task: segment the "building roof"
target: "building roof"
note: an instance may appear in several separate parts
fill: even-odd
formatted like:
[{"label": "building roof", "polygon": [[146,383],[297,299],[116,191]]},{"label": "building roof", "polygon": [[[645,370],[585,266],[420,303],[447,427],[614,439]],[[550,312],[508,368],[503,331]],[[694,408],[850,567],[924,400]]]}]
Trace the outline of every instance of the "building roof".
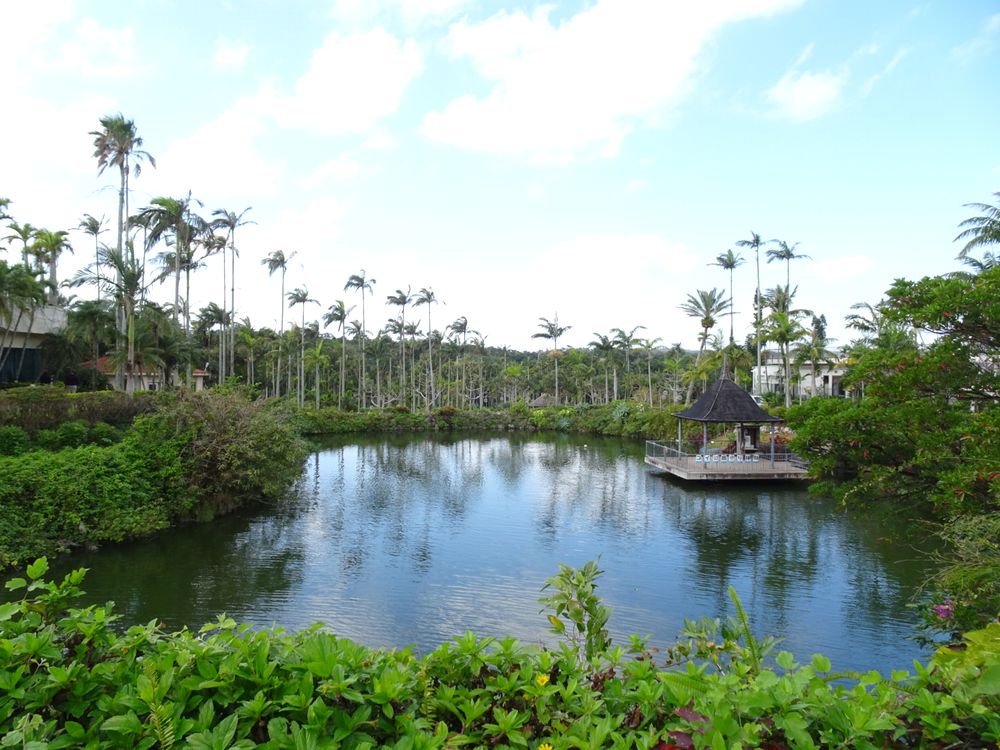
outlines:
[{"label": "building roof", "polygon": [[732,423],[769,423],[785,421],[767,413],[756,404],[751,395],[737,385],[730,378],[721,378],[709,386],[691,407],[672,415],[678,418],[701,422]]}]

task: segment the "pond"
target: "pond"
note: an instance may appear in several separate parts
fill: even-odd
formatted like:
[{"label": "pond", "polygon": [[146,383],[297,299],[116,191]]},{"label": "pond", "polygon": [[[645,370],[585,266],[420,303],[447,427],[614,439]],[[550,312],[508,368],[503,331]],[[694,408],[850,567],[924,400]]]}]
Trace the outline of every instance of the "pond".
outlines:
[{"label": "pond", "polygon": [[913,640],[917,614],[906,606],[928,569],[919,536],[869,514],[843,514],[830,502],[811,498],[799,484],[679,483],[644,466],[641,443],[588,437],[516,435],[445,438],[416,436],[361,438],[326,443],[309,458],[300,481],[283,503],[169,531],[148,540],[80,553],[59,561],[58,568],[89,567],[85,585],[90,603],[112,600],[127,624],[159,619],[168,627],[197,627],[222,613],[256,626],[297,630],[320,621],[338,634],[372,646],[431,648],[469,629],[481,635],[512,635],[528,643],[555,643],[538,603],[540,586],[564,563],[575,566],[597,558],[605,572],[597,590],[613,611],[609,629],[624,646],[628,633],[651,634],[654,645],[671,642],[687,619],[733,614],[726,590],[731,583],[739,593],[758,635],[772,634],[801,659],[817,651],[830,656],[836,669],[904,669],[926,654]]}]

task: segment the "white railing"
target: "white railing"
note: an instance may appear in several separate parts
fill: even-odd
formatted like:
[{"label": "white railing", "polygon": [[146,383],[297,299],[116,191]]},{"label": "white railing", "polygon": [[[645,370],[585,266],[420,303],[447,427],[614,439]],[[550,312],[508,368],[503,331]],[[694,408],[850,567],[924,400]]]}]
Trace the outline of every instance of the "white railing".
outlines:
[{"label": "white railing", "polygon": [[777,452],[772,455],[769,451],[742,454],[726,453],[711,449],[706,453],[685,453],[672,446],[655,441],[646,441],[646,457],[664,460],[669,463],[685,464],[689,466],[720,468],[724,467],[729,470],[742,471],[752,471],[756,468],[763,469],[774,464],[786,463],[803,470],[808,469],[808,462],[796,454],[787,451]]}]

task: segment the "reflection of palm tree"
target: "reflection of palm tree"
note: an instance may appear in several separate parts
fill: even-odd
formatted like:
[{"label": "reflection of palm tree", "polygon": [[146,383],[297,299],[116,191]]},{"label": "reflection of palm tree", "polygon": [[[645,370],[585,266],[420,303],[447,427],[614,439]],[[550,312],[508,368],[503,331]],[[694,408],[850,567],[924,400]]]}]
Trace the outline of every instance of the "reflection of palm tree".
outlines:
[{"label": "reflection of palm tree", "polygon": [[[694,366],[696,370],[700,363],[708,341],[709,332],[716,325],[716,316],[726,311],[731,306],[731,300],[726,300],[723,291],[714,288],[710,290],[698,290],[695,295],[688,294],[687,301],[678,307],[692,317],[698,318],[702,330],[699,336],[699,349]],[[686,396],[686,402],[690,403],[693,393],[695,380],[691,379]]]},{"label": "reflection of palm tree", "polygon": [[573,326],[559,326],[558,314],[557,313],[552,321],[542,317],[538,318],[541,322],[537,325],[544,330],[532,335],[532,338],[544,338],[552,341],[552,355],[555,365],[555,403],[559,404],[558,339]]},{"label": "reflection of palm tree", "polygon": [[770,242],[777,246],[768,248],[766,252],[768,263],[777,260],[786,262],[786,287],[790,289],[790,264],[792,260],[799,259],[809,259],[810,256],[803,254],[796,254],[795,249],[800,243],[796,242],[791,245],[782,240],[775,239]]},{"label": "reflection of palm tree", "polygon": [[428,327],[427,338],[428,344],[429,392],[427,404],[429,410],[436,402],[435,379],[434,375],[432,343],[433,339],[433,330],[431,322],[431,305],[439,302],[433,290],[426,288],[421,288],[417,294],[414,302],[414,306],[427,305],[428,311]]},{"label": "reflection of palm tree", "polygon": [[[730,301],[734,300],[733,291],[733,276],[735,268],[744,263],[744,259],[738,254],[734,253],[732,249],[728,249],[726,252],[717,256],[715,262],[709,265],[718,266],[729,272],[730,280]],[[735,314],[732,310],[729,315],[730,319],[730,331],[729,342],[731,346],[734,343],[733,318]]]},{"label": "reflection of palm tree", "polygon": [[373,295],[373,287],[376,282],[373,278],[367,278],[364,268],[357,274],[352,274],[344,286],[344,291],[353,290],[359,291],[361,295],[362,310],[361,347],[361,381],[359,390],[363,404],[367,404],[366,389],[366,376],[365,345],[364,345],[366,329],[365,300],[365,291]]},{"label": "reflection of palm tree", "polygon": [[323,316],[323,323],[327,326],[334,322],[337,322],[341,335],[341,347],[340,358],[341,362],[340,375],[340,387],[338,399],[338,408],[342,408],[342,403],[345,390],[346,358],[346,325],[347,319],[354,306],[347,308],[343,300],[336,300],[334,304],[329,307],[327,312]]},{"label": "reflection of palm tree", "polygon": [[756,380],[755,393],[759,396],[760,390],[762,361],[761,356],[761,336],[762,314],[760,277],[760,260],[759,251],[764,242],[759,234],[751,231],[751,238],[747,240],[739,240],[735,244],[740,247],[748,247],[754,250],[755,254],[756,274],[756,285],[754,301],[754,315],[756,347]]}]

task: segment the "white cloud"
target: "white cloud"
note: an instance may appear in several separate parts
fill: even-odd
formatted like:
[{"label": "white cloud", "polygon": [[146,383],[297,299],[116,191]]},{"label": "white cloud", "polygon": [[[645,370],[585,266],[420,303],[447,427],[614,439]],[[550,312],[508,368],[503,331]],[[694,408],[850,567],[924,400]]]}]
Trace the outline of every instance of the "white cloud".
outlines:
[{"label": "white cloud", "polygon": [[426,117],[421,128],[428,138],[469,150],[526,156],[534,161],[561,162],[589,155],[614,155],[631,129],[655,119],[686,94],[697,66],[698,54],[706,42],[721,26],[740,19],[772,13],[797,4],[791,0],[703,3],[668,3],[657,0],[599,0],[567,20],[552,21],[553,7],[541,6],[532,13],[503,11],[480,23],[461,21],[451,26],[445,45],[453,57],[467,59],[494,87],[485,95],[464,94]]},{"label": "white cloud", "polygon": [[133,30],[128,27],[117,29],[105,27],[90,17],[82,19],[76,29],[74,37],[59,50],[55,67],[60,71],[80,76],[122,78],[137,75],[140,71],[136,63],[137,57]]},{"label": "white cloud", "polygon": [[250,198],[275,194],[285,171],[284,163],[266,159],[257,151],[256,142],[266,131],[265,113],[261,111],[259,98],[251,97],[238,100],[232,107],[186,136],[173,141],[157,159],[158,167],[155,180],[158,189],[165,194],[179,195],[193,189],[198,197],[213,205],[226,205],[233,193]]},{"label": "white cloud", "polygon": [[862,94],[867,97],[876,85],[882,78],[891,73],[906,56],[910,50],[901,48],[893,57],[882,70],[872,76],[867,80],[862,88]]},{"label": "white cloud", "polygon": [[250,52],[250,47],[247,43],[235,42],[223,37],[217,40],[213,56],[213,60],[217,68],[224,71],[238,71],[244,68]]},{"label": "white cloud", "polygon": [[1000,13],[996,13],[987,18],[980,30],[975,36],[952,50],[953,55],[962,60],[969,60],[989,52],[995,46],[997,37],[1000,33]]},{"label": "white cloud", "polygon": [[374,129],[379,121],[396,111],[409,84],[422,70],[422,58],[415,42],[411,40],[402,42],[381,28],[348,36],[331,33],[313,54],[308,71],[295,83],[293,95],[279,96],[269,103],[275,118],[284,127],[305,129],[327,135],[350,133],[366,133]]},{"label": "white cloud", "polygon": [[364,174],[370,174],[372,170],[363,166],[354,156],[351,152],[344,152],[325,162],[303,179],[301,185],[308,190],[313,190],[329,181],[347,181]]},{"label": "white cloud", "polygon": [[848,78],[848,71],[846,67],[815,72],[797,69],[811,56],[812,46],[811,44],[794,64],[768,92],[768,97],[775,106],[777,115],[793,120],[802,121],[814,119],[832,111],[838,104],[845,84]]},{"label": "white cloud", "polygon": [[333,7],[333,15],[338,21],[358,25],[369,25],[379,19],[397,17],[407,28],[423,25],[438,25],[454,18],[469,4],[469,0],[336,0]]}]

